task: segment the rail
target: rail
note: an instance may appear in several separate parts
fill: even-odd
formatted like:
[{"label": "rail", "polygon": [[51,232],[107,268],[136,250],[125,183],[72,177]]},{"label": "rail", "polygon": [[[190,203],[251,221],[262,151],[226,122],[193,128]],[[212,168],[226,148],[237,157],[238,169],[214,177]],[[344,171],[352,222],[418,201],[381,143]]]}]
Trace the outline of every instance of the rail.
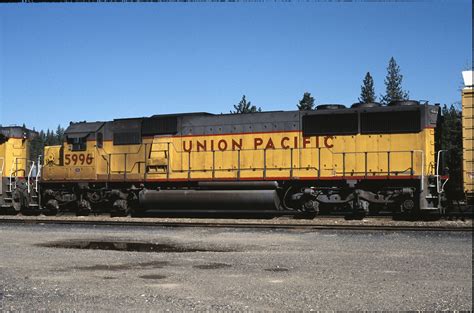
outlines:
[{"label": "rail", "polygon": [[[246,219],[234,219],[226,217],[219,219],[211,218],[185,219],[181,217],[175,218],[163,218],[158,215],[147,215],[143,217],[120,217],[112,219],[101,216],[90,216],[79,219],[70,217],[66,215],[54,217],[10,216],[1,216],[0,223],[6,224],[42,224],[104,226],[149,227],[201,227],[224,228],[248,228],[326,230],[373,231],[441,231],[472,232],[472,223],[468,221],[455,222],[451,221],[430,221],[394,220],[388,217],[372,217],[361,220],[346,220],[340,216],[319,216],[315,219],[297,219],[279,218],[254,220],[252,216]],[[285,214],[298,216],[294,211],[290,211]],[[281,215],[282,211],[275,211],[273,215]]]}]

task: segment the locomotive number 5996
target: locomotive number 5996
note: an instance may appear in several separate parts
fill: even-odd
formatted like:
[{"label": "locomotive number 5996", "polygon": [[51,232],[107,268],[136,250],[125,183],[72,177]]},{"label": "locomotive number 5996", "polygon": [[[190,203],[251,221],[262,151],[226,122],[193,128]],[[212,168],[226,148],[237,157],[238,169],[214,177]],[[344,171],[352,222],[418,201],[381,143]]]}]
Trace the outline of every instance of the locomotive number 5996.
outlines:
[{"label": "locomotive number 5996", "polygon": [[85,165],[83,164],[91,165],[93,161],[93,157],[92,154],[85,154],[79,153],[81,154],[65,154],[65,160],[64,164],[67,165],[72,165],[70,164],[77,165]]}]

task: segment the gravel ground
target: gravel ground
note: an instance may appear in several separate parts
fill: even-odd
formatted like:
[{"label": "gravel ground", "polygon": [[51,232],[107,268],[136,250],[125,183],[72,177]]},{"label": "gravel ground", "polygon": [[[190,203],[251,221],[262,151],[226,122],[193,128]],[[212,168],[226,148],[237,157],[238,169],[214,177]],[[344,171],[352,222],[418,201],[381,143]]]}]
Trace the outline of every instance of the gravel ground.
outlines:
[{"label": "gravel ground", "polygon": [[[116,311],[271,310],[472,310],[472,232],[394,232],[271,230],[192,228],[138,227],[35,225],[0,225],[0,311],[40,311],[45,310],[82,311]],[[97,245],[104,242],[122,242],[114,248],[138,249],[137,243],[151,243],[163,251],[145,252],[56,248],[51,245],[84,245],[92,241]]]}]

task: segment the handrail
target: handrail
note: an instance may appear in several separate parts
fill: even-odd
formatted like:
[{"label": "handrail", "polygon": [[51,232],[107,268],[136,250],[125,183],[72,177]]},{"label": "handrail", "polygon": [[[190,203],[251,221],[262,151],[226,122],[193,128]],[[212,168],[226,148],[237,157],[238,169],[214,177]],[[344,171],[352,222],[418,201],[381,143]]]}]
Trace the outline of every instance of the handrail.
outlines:
[{"label": "handrail", "polygon": [[[110,153],[102,156],[107,165],[107,170],[108,174],[124,174],[124,179],[137,168],[142,169],[141,164],[145,164],[145,170],[143,174],[147,176],[146,165],[151,152],[164,152],[168,151],[168,159],[172,148],[176,154],[189,157],[187,169],[185,163],[178,169],[173,169],[176,173],[187,172],[189,177],[191,173],[206,171],[212,172],[213,179],[216,172],[223,171],[236,171],[239,180],[242,171],[257,170],[263,170],[259,167],[242,167],[242,153],[256,151],[262,151],[264,155],[263,162],[264,179],[268,170],[273,170],[273,167],[268,169],[267,162],[268,152],[279,152],[288,151],[288,160],[291,164],[287,167],[275,167],[275,169],[290,171],[290,177],[293,177],[295,170],[317,170],[317,177],[321,177],[321,172],[329,169],[321,169],[321,147],[311,147],[259,149],[252,149],[252,148],[232,150],[217,150],[195,151],[177,150],[173,142],[161,142],[142,144],[135,152],[120,152]],[[424,151],[420,150],[394,150],[360,151],[335,152],[330,149],[326,151],[334,156],[342,155],[345,158],[350,155],[365,155],[365,172],[360,171],[354,172],[355,168],[343,169],[343,176],[349,172],[351,176],[355,173],[362,173],[368,177],[368,155],[379,154],[386,154],[387,162],[387,171],[378,171],[374,172],[370,171],[371,175],[379,175],[385,173],[389,176],[408,172],[413,177],[415,173],[415,161],[413,157],[415,153],[421,153],[421,190],[424,190],[425,164]],[[237,167],[225,168],[216,169],[215,160],[217,153],[234,153],[238,160]],[[204,154],[209,154],[210,159],[212,156],[212,168],[192,168],[190,163],[193,155],[197,157]],[[403,171],[398,168],[392,168],[391,159],[395,159],[393,155],[398,153],[406,153],[410,164],[408,168],[403,167]],[[120,156],[124,157],[124,167],[120,170],[112,170],[111,166],[112,156]],[[316,159],[312,160],[311,166],[301,166],[301,159],[304,152],[312,153],[316,153]],[[128,168],[127,160],[129,155],[139,155],[145,148],[145,154],[139,158],[135,160],[131,168]],[[168,178],[172,166],[170,160],[168,160],[166,173]],[[156,149],[158,144],[163,145],[163,149]],[[292,161],[299,161],[298,167]],[[106,152],[103,148],[98,153]],[[363,171],[364,166],[363,163],[361,166]],[[148,144],[151,149],[147,149]],[[295,150],[298,154],[294,155]],[[286,158],[286,154],[282,157]],[[315,167],[319,164],[319,168]]]},{"label": "handrail", "polygon": [[12,161],[12,165],[10,169],[9,178],[9,186],[8,191],[11,192],[13,191],[12,187],[13,177],[13,170],[15,162],[14,163],[15,157]]},{"label": "handrail", "polygon": [[[275,148],[277,149],[241,149],[233,151],[228,150],[224,151],[213,150],[207,151],[186,151],[188,157],[186,158],[190,159],[192,155],[196,153],[200,154],[205,153],[211,154],[212,152],[213,165],[211,169],[212,173],[222,171],[231,171],[229,170],[237,171],[237,176],[241,171],[256,170],[263,170],[265,178],[265,172],[269,169],[266,165],[266,152],[271,151],[281,151],[286,150],[290,153],[289,158],[291,162],[291,149]],[[239,155],[241,151],[262,151],[264,154],[263,167],[254,167],[242,168],[239,161],[237,168],[234,167],[215,169],[215,152],[230,153],[237,153],[237,159],[239,159]],[[388,154],[387,161],[390,162],[390,154],[399,153],[405,153],[409,154],[411,166],[402,170],[389,169],[389,172],[370,172],[374,174],[380,174],[385,173],[389,175],[409,172],[412,177],[414,174],[414,163],[413,154],[416,152],[422,152],[422,176],[425,176],[424,162],[423,155],[423,151],[419,150],[418,151],[412,150],[384,150],[382,151],[365,151],[335,152],[329,151],[334,155],[359,154],[363,154],[367,157],[367,154]],[[306,169],[317,170],[319,178],[320,176],[321,169],[314,166],[301,166],[295,167],[292,161],[289,167],[276,167],[280,170],[291,170],[289,171]],[[174,170],[177,172],[197,172],[208,171],[208,169],[191,169],[188,163],[188,169]],[[295,148],[294,150],[306,150],[313,149],[318,151],[318,159],[317,163],[320,164],[321,158],[320,153],[321,149],[319,146],[314,148]],[[351,175],[354,173],[362,173],[368,176],[367,163],[365,172],[359,172],[350,171]]]},{"label": "handrail", "polygon": [[438,194],[442,193],[444,191],[444,187],[447,181],[447,179],[442,185],[441,183],[440,166],[440,162],[442,153],[444,153],[448,151],[449,150],[439,150],[437,154],[436,173],[435,172],[436,182],[436,186]]},{"label": "handrail", "polygon": [[32,172],[35,167],[35,163],[34,161],[30,161],[31,163],[30,169],[28,173],[27,182],[27,187],[28,195],[31,191],[30,181]]},{"label": "handrail", "polygon": [[[14,177],[18,177],[18,172],[22,170],[25,176],[27,171],[28,171],[28,176],[27,174],[28,182],[28,192],[30,192],[29,180],[31,176],[30,176],[32,172],[32,168],[29,163],[33,163],[33,168],[34,166],[34,162],[23,157],[14,157],[12,160],[12,165],[10,169],[9,178],[8,176],[9,182],[9,186],[8,191],[12,193],[13,189],[17,187],[17,183],[16,178],[14,182],[13,179]],[[22,169],[18,169],[19,162],[17,162],[23,160],[25,161],[24,168]]]},{"label": "handrail", "polygon": [[[390,176],[391,173],[396,173],[401,171],[390,171],[390,159],[391,153],[409,153],[411,154],[416,151],[422,151],[420,150],[385,150],[383,151],[360,151],[338,152],[332,152],[332,154],[339,155],[343,155],[343,176],[345,176],[345,158],[347,154],[365,154],[365,177],[368,174],[367,169],[367,158],[368,154],[387,154],[387,176]],[[409,168],[411,176],[413,176],[414,170],[414,164],[413,155],[411,155],[411,167]],[[422,162],[422,177],[424,170],[424,162]],[[374,172],[377,173],[384,173],[382,172]],[[404,172],[407,170],[403,171]]]},{"label": "handrail", "polygon": [[424,169],[425,171],[424,164],[425,160],[424,159],[424,151],[422,150],[412,150],[415,152],[419,152],[421,153],[421,157],[422,163],[421,170],[422,174],[421,172],[420,192],[423,192],[424,190]]},{"label": "handrail", "polygon": [[37,174],[35,178],[35,192],[38,192],[38,186],[39,180],[41,176],[42,165],[41,164],[41,155],[39,155],[38,158],[37,162],[38,166],[38,170]]},{"label": "handrail", "polygon": [[0,178],[1,178],[3,173],[4,167],[4,162],[5,164],[4,159],[4,157],[0,157],[0,159],[2,163],[2,165],[0,169]]},{"label": "handrail", "polygon": [[[121,152],[109,153],[103,148],[101,148],[106,155],[117,155],[132,154],[136,154],[140,153],[141,150],[143,146],[145,146],[148,144],[140,144],[140,146],[136,152]],[[99,148],[96,149],[99,150]]]}]

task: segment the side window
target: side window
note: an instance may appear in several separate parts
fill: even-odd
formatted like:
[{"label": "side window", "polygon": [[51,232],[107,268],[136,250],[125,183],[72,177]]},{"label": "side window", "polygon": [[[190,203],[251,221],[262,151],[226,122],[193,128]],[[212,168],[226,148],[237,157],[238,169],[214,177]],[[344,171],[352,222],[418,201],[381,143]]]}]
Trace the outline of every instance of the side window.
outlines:
[{"label": "side window", "polygon": [[70,137],[67,138],[67,142],[71,147],[71,151],[85,151],[87,148],[87,144],[86,146],[87,140],[87,136],[83,137],[74,137],[70,138]]},{"label": "side window", "polygon": [[103,148],[103,134],[102,132],[98,132],[97,134],[96,132],[96,144],[97,148]]}]

